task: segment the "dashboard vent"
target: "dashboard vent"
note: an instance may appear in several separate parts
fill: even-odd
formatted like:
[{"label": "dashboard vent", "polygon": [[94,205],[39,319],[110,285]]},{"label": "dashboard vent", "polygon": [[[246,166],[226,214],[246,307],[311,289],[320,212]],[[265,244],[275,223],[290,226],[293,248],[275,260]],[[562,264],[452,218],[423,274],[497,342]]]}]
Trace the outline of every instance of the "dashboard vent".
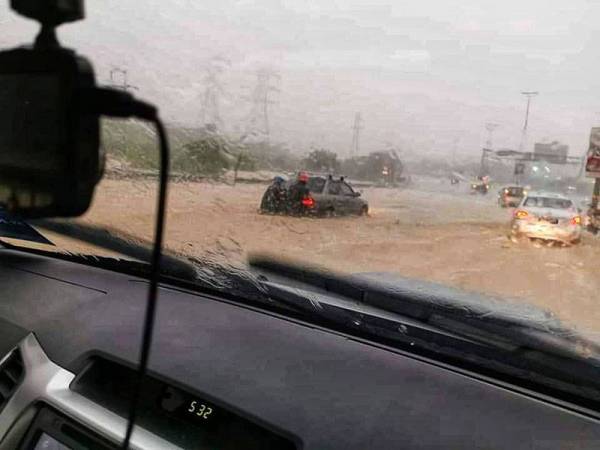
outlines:
[{"label": "dashboard vent", "polygon": [[15,350],[6,358],[4,360],[0,366],[0,410],[4,409],[3,408],[14,393],[23,379],[25,371],[22,358],[19,349]]}]

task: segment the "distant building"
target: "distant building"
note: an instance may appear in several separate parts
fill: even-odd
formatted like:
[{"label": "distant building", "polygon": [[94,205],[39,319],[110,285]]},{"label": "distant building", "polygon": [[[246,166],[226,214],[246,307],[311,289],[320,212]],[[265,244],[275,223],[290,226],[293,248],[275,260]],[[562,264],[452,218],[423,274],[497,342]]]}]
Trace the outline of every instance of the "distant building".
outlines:
[{"label": "distant building", "polygon": [[535,160],[540,161],[546,161],[550,163],[559,164],[565,164],[567,160],[569,149],[568,145],[562,144],[557,141],[554,141],[550,143],[535,143],[534,148],[534,156]]}]

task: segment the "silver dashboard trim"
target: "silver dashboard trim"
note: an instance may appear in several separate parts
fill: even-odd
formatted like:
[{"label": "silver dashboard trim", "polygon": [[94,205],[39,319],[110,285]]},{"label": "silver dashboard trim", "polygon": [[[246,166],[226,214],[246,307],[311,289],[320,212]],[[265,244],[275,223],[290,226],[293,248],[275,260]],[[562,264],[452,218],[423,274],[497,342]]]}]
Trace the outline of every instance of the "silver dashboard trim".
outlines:
[{"label": "silver dashboard trim", "polygon": [[[127,421],[123,418],[77,393],[70,390],[69,386],[75,375],[52,362],[44,352],[34,334],[29,334],[19,345],[25,369],[24,379],[0,414],[0,437],[4,437],[18,417],[28,408],[36,402],[41,401],[55,408],[79,423],[114,442],[118,443],[122,441],[125,435]],[[181,448],[144,429],[136,426],[131,438],[130,449],[143,450],[162,450],[179,449]]]}]

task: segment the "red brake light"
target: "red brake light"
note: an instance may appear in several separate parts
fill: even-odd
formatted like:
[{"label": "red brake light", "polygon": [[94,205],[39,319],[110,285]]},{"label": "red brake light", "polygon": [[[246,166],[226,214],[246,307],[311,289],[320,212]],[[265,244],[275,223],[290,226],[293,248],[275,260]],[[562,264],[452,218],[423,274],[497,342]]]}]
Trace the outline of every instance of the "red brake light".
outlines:
[{"label": "red brake light", "polygon": [[572,225],[580,225],[581,223],[581,218],[580,216],[576,216],[572,218],[570,222],[571,222]]},{"label": "red brake light", "polygon": [[528,217],[529,213],[528,215],[527,211],[521,210],[517,210],[514,215],[516,218],[521,219]]},{"label": "red brake light", "polygon": [[312,197],[308,196],[302,199],[302,205],[307,208],[313,208],[315,203],[314,199]]}]

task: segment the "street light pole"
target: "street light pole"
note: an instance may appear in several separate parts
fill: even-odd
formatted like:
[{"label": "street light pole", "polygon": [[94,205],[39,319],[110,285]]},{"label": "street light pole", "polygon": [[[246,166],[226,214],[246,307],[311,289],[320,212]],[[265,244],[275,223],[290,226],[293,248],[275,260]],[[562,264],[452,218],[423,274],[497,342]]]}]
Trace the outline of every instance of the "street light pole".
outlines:
[{"label": "street light pole", "polygon": [[536,91],[524,91],[520,93],[527,97],[527,103],[525,119],[523,128],[522,132],[521,141],[519,147],[519,151],[523,151],[523,147],[525,146],[525,141],[527,133],[528,121],[529,114],[530,108],[531,98],[538,95],[540,93]]}]

